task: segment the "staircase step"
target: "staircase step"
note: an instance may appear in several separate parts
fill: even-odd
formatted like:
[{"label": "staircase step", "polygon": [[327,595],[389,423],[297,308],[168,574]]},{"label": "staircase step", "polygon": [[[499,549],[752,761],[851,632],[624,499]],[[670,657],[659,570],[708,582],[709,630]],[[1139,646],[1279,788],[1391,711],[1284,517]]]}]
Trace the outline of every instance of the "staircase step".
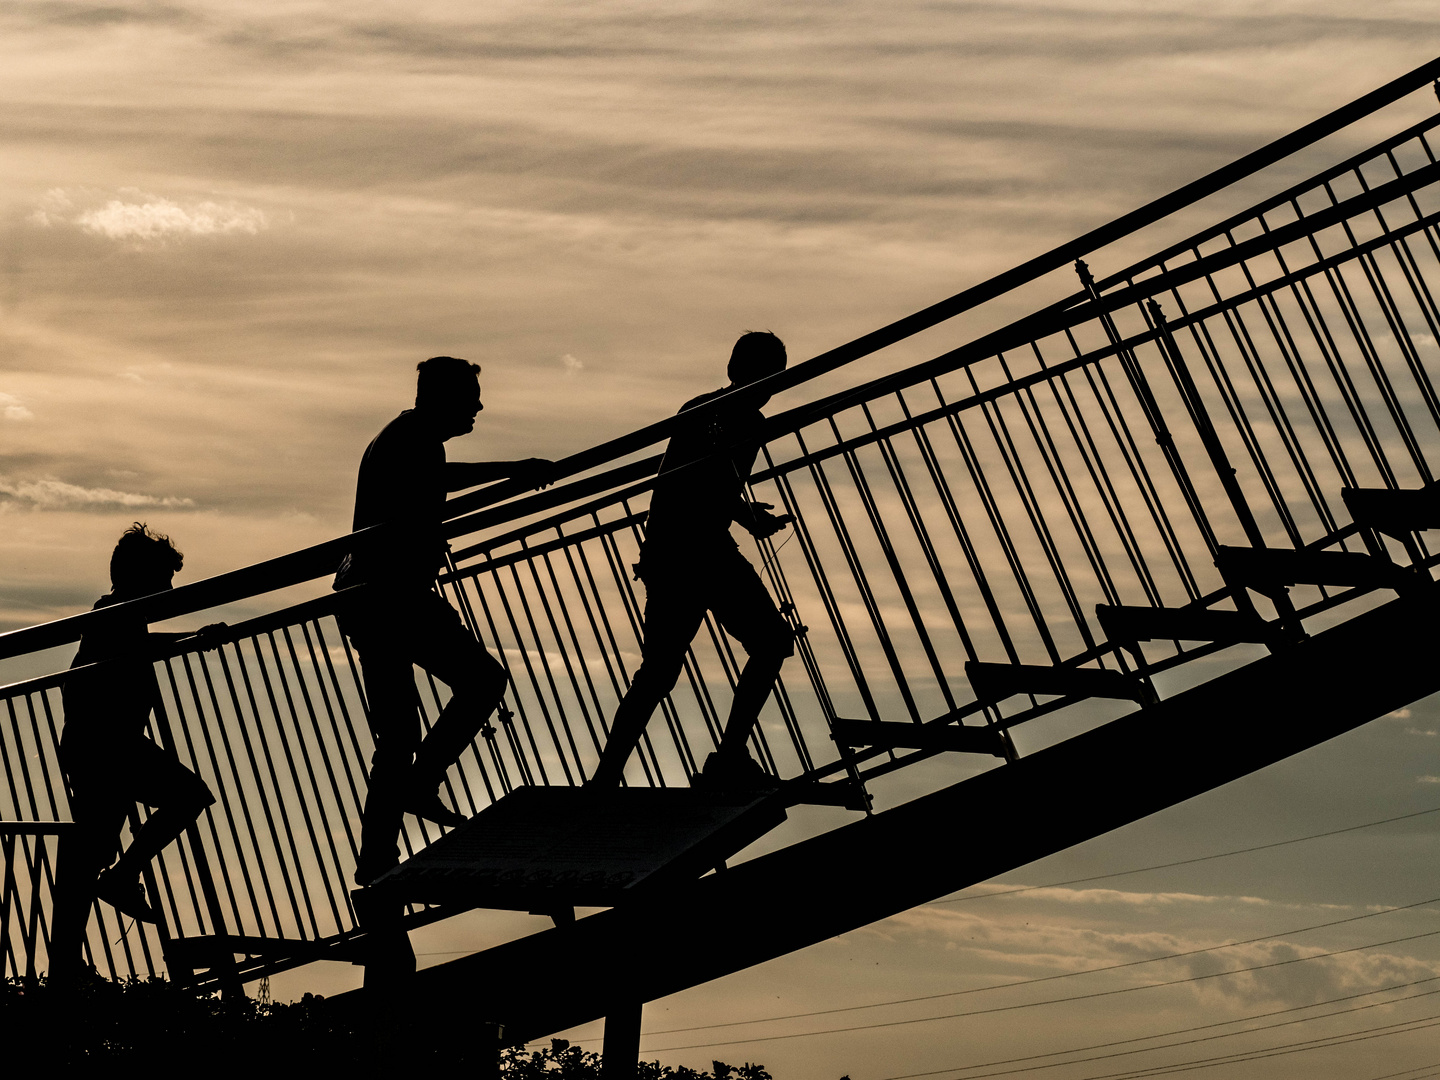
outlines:
[{"label": "staircase step", "polygon": [[1320,551],[1274,548],[1222,547],[1217,548],[1215,564],[1228,584],[1235,589],[1247,587],[1269,596],[1281,595],[1286,586],[1306,584],[1376,588],[1404,588],[1413,576],[1388,559],[1362,552]]},{"label": "staircase step", "polygon": [[926,724],[854,720],[837,718],[832,724],[832,733],[836,742],[851,747],[900,748],[989,754],[1004,758],[1004,748],[999,731],[988,727],[968,727],[961,724]]},{"label": "staircase step", "polygon": [[572,906],[613,906],[702,875],[785,821],[786,815],[777,785],[753,789],[520,787],[361,889],[376,905],[397,901],[548,912]]},{"label": "staircase step", "polygon": [[1359,526],[1372,529],[1399,540],[1405,540],[1410,533],[1440,528],[1440,490],[1433,486],[1418,489],[1342,488],[1342,498],[1354,521]]},{"label": "staircase step", "polygon": [[1108,639],[1113,642],[1130,642],[1156,639],[1225,642],[1270,642],[1282,633],[1252,613],[1189,607],[1173,608],[1102,605],[1096,605],[1096,615]]},{"label": "staircase step", "polygon": [[228,934],[212,935],[208,934],[170,938],[164,945],[166,956],[183,962],[184,966],[192,968],[208,968],[234,962],[235,955],[245,955],[255,959],[271,960],[310,956],[319,957],[343,954],[344,948],[328,947],[310,939],[271,938]]},{"label": "staircase step", "polygon": [[791,782],[782,786],[780,794],[786,806],[803,805],[834,806],[857,811],[866,811],[870,809],[871,796],[865,791],[863,785],[849,779],[823,782]]},{"label": "staircase step", "polygon": [[1090,668],[1003,664],[972,661],[965,665],[966,676],[980,701],[998,701],[1015,694],[1112,698],[1132,700],[1142,705],[1152,703],[1154,698],[1149,686],[1141,679],[1118,671]]}]

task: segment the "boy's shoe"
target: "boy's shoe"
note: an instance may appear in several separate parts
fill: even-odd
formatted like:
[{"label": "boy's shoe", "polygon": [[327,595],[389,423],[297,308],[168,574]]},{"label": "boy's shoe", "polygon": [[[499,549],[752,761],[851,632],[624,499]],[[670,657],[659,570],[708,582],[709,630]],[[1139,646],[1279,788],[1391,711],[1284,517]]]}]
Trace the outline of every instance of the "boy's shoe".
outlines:
[{"label": "boy's shoe", "polygon": [[466,816],[446,807],[439,797],[438,791],[433,791],[426,794],[413,794],[404,806],[405,811],[417,817],[448,828],[453,828],[469,820]]},{"label": "boy's shoe", "polygon": [[398,847],[378,856],[368,855],[363,850],[359,857],[353,878],[357,886],[363,889],[371,884],[386,872],[398,865]]},{"label": "boy's shoe", "polygon": [[102,872],[96,880],[95,893],[97,898],[109,904],[122,913],[136,920],[153,924],[159,921],[157,913],[147,900],[143,884],[137,879],[127,879],[108,870]]}]

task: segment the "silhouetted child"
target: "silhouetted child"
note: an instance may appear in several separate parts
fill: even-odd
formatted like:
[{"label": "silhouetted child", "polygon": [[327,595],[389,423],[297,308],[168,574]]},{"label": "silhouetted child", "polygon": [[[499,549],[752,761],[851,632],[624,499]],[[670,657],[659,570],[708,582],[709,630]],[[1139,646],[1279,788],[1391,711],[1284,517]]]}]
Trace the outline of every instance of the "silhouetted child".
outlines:
[{"label": "silhouetted child", "polygon": [[[140,876],[150,862],[215,800],[205,782],[147,736],[150,714],[160,701],[153,660],[156,644],[190,635],[150,633],[142,617],[133,615],[110,620],[83,635],[71,668],[100,665],[68,676],[63,687],[64,724],[59,757],[69,785],[75,830],[61,842],[51,947],[51,981],[65,981],[78,969],[90,904],[96,897],[135,919],[154,923],[158,918],[146,899]],[[98,599],[92,611],[171,589],[184,558],[167,537],[136,523],[119,539],[110,561],[111,592]],[[117,861],[122,827],[137,801],[154,809]],[[213,624],[195,635],[205,647],[214,647],[225,624]]]},{"label": "silhouetted child", "polygon": [[[709,756],[703,768],[704,779],[718,784],[764,785],[766,777],[745,746],[785,659],[794,653],[794,634],[729,532],[733,521],[760,540],[773,535],[792,519],[769,513],[770,504],[748,502],[744,490],[760,444],[766,398],[728,407],[676,433],[668,445],[653,492],[637,574],[646,585],[642,663],[616,713],[608,741],[591,784],[618,785],[627,760],[654,711],[677,682],[689,646],[709,609],[725,631],[742,645],[749,656],[740,676],[718,750]],[[750,331],[736,341],[727,369],[730,385],[686,402],[681,414],[786,368],[785,345],[774,334]]]},{"label": "silhouetted child", "polygon": [[[365,591],[340,614],[340,625],[360,655],[374,747],[355,881],[363,887],[398,862],[398,838],[404,812],[447,826],[465,819],[442,802],[438,789],[450,769],[500,702],[508,674],[463,625],[456,611],[433,587],[447,549],[442,527],[447,493],[502,479],[521,478],[541,487],[550,482],[554,464],[542,459],[482,462],[447,462],[444,442],[472,431],[481,405],[477,364],[443,355],[419,363],[415,407],[394,418],[367,447],[358,471],[353,530],[388,524],[346,556],[334,581],[336,590],[365,584]],[[414,672],[416,664],[449,687],[453,695],[422,742]]]}]

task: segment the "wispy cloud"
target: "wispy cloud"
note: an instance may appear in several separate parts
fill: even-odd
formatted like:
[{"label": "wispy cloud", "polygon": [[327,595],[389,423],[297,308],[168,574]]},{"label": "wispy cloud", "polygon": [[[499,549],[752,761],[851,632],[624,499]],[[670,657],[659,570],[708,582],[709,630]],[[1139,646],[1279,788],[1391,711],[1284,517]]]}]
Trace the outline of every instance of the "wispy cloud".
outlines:
[{"label": "wispy cloud", "polygon": [[0,509],[18,504],[40,509],[59,509],[133,507],[185,508],[195,506],[194,501],[188,497],[160,496],[127,492],[101,487],[85,487],[50,478],[15,482],[0,480],[0,496],[9,496],[0,500]]},{"label": "wispy cloud", "polygon": [[9,421],[27,421],[33,419],[34,414],[19,398],[12,395],[0,392],[0,416]]},{"label": "wispy cloud", "polygon": [[73,225],[88,233],[119,241],[161,241],[189,236],[208,236],[238,234],[254,235],[269,226],[267,215],[257,208],[206,200],[181,202],[130,189],[121,190],[119,198],[110,198],[98,207],[79,209],[73,196],[63,189],[51,189],[29,217],[32,223],[45,227]]},{"label": "wispy cloud", "polygon": [[[1029,895],[1021,909],[991,915],[926,905],[886,920],[859,932],[941,953],[970,954],[967,968],[1029,975],[1078,971],[1158,957],[1171,957],[1152,966],[1137,966],[1113,977],[1143,984],[1171,979],[1178,973],[1195,980],[1194,992],[1246,1002],[1273,1001],[1300,1004],[1385,983],[1432,977],[1440,969],[1433,960],[1406,954],[1405,945],[1348,952],[1346,940],[1290,941],[1298,926],[1364,913],[1351,906],[1297,905],[1264,901],[1253,897],[1180,893],[1132,893],[1110,890],[1068,890],[1056,888]],[[1424,911],[1365,923],[1362,937],[1384,938],[1435,927],[1433,914]],[[1266,924],[1283,909],[1291,916],[1290,929],[1265,940]]]}]

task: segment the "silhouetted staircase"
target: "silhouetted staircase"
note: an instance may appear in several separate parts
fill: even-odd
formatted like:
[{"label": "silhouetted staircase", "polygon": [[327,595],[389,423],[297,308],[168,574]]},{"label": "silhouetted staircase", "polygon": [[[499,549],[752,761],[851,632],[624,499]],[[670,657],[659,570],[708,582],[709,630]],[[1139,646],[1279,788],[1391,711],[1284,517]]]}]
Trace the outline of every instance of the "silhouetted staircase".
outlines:
[{"label": "silhouetted staircase", "polygon": [[[512,693],[450,780],[448,796],[476,817],[452,833],[410,820],[400,867],[351,895],[370,748],[363,681],[334,615],[364,592],[327,593],[328,575],[357,539],[351,536],[141,601],[0,635],[0,658],[36,655],[129,611],[158,622],[313,581],[316,597],[234,626],[234,642],[209,655],[178,648],[155,658],[165,704],[151,734],[208,781],[221,800],[148,876],[163,926],[126,930],[97,905],[89,949],[98,967],[115,975],[157,973],[225,988],[319,959],[384,959],[391,976],[404,975],[407,930],[477,905],[550,914],[554,928],[414,975],[401,995],[443,1032],[445,1010],[500,1023],[524,1039],[605,1015],[636,1025],[643,1002],[813,943],[1011,869],[1223,784],[1440,689],[1431,529],[1440,528],[1440,345],[1440,169],[1433,115],[1141,261],[1097,277],[1118,241],[1353,125],[1440,75],[1438,60],[1249,156],[993,279],[736,394],[769,397],[845,368],[849,384],[771,415],[751,488],[796,521],[753,555],[798,641],[750,747],[771,785],[733,796],[690,787],[716,740],[740,659],[719,627],[707,622],[618,793],[584,790],[640,652],[642,602],[629,571],[642,537],[658,447],[682,422],[671,417],[560,462],[564,482],[536,495],[502,483],[451,500],[445,528],[455,547],[437,586],[511,672]],[[55,846],[69,809],[56,755],[64,671],[6,686],[0,744],[5,973],[32,975],[43,968]],[[1082,259],[1076,292],[920,363],[891,361],[883,350]],[[847,826],[734,865],[734,858],[802,803],[844,806],[863,816]],[[915,801],[877,813],[874,789],[892,774],[941,755],[955,774]],[[1024,730],[1082,704],[1087,731],[1026,754]],[[1202,658],[1226,672],[1166,699],[1164,676]],[[355,993],[336,1006],[400,1008],[394,995]],[[417,684],[427,724],[445,701],[440,686]]]}]

